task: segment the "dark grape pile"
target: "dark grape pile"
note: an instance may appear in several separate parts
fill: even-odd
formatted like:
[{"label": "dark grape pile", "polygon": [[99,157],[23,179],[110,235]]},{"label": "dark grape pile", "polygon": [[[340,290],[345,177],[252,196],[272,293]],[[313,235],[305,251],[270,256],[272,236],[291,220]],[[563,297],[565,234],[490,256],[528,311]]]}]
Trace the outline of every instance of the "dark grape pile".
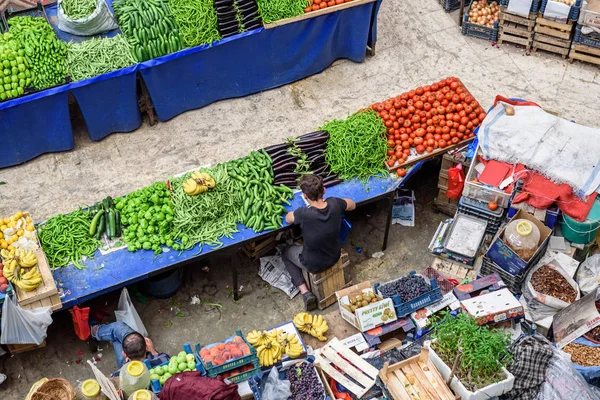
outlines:
[{"label": "dark grape pile", "polygon": [[385,298],[389,298],[394,295],[398,295],[402,302],[406,302],[430,291],[431,287],[429,283],[427,283],[423,277],[415,275],[409,275],[379,287],[380,294]]},{"label": "dark grape pile", "polygon": [[315,368],[312,364],[303,362],[301,364],[294,366],[287,370],[287,379],[290,381],[291,385],[290,389],[292,393],[291,400],[321,400],[325,397],[323,386],[318,377]]}]

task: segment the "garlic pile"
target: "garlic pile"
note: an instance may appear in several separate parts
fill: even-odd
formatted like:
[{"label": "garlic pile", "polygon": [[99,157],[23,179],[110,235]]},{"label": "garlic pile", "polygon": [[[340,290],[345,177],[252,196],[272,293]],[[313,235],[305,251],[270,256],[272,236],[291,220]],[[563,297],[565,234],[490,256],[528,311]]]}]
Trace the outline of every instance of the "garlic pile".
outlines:
[{"label": "garlic pile", "polygon": [[[495,22],[499,20],[500,7],[496,1],[492,1],[489,5],[486,0],[479,0],[473,2],[469,11],[469,22],[493,28]],[[565,1],[572,1],[570,0],[562,0]]]}]

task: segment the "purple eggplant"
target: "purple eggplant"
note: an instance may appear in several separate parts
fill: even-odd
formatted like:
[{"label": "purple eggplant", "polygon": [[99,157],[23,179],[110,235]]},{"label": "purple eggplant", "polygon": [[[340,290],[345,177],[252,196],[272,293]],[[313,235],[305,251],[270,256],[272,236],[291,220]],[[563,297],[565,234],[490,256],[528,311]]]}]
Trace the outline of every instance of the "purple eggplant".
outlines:
[{"label": "purple eggplant", "polygon": [[270,155],[271,155],[283,149],[286,149],[290,147],[290,144],[288,143],[281,143],[279,144],[278,144],[266,147],[263,149]]},{"label": "purple eggplant", "polygon": [[317,137],[325,134],[329,135],[327,131],[319,130],[321,131],[317,131],[302,135],[298,137],[298,139],[303,140],[307,138]]},{"label": "purple eggplant", "polygon": [[293,171],[297,168],[298,164],[295,161],[291,160],[292,161],[287,161],[277,164],[278,165],[273,164],[272,168],[275,175],[276,175],[282,172],[290,170]]},{"label": "purple eggplant", "polygon": [[320,154],[308,159],[308,161],[311,166],[314,165],[318,165],[325,161],[325,156],[324,154]]}]

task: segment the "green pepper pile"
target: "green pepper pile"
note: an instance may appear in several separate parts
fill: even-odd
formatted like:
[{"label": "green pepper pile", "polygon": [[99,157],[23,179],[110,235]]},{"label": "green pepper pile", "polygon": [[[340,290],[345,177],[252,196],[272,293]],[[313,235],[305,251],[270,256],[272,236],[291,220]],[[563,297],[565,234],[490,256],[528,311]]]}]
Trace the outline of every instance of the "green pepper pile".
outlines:
[{"label": "green pepper pile", "polygon": [[0,101],[13,98],[24,94],[26,87],[32,85],[31,74],[25,59],[25,51],[19,46],[10,33],[0,34]]},{"label": "green pepper pile", "polygon": [[50,24],[43,17],[16,16],[7,21],[11,32],[19,47],[24,53],[25,65],[31,67],[31,75],[33,86],[38,90],[65,83],[66,70],[65,63],[67,48],[66,43],[59,40]]},{"label": "green pepper pile", "polygon": [[170,199],[171,193],[166,183],[158,182],[129,194],[125,197],[114,199],[115,208],[121,213],[121,222],[124,226],[122,238],[128,246],[128,250],[132,252],[142,249],[153,250],[155,254],[162,254],[161,244],[175,249],[179,248],[174,244],[172,232],[173,228],[174,211],[173,204]]}]

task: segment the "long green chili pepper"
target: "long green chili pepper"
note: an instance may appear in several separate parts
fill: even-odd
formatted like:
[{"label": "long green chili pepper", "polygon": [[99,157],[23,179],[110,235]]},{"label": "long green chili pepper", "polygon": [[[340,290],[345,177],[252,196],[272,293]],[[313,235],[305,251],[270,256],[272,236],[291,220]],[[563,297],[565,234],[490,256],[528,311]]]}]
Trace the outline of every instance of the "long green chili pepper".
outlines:
[{"label": "long green chili pepper", "polygon": [[192,47],[204,44],[210,44],[221,39],[221,36],[218,30],[218,22],[215,8],[212,0],[169,0],[169,5],[175,22],[179,28],[181,38],[185,47]]},{"label": "long green chili pepper", "polygon": [[66,67],[68,73],[74,81],[77,81],[89,78],[132,65],[136,62],[131,53],[131,47],[126,39],[120,34],[110,38],[94,38],[78,43],[69,43],[67,52]]},{"label": "long green chili pepper", "polygon": [[310,5],[310,0],[257,0],[257,3],[260,15],[263,21],[268,24],[282,19],[289,18],[304,14],[304,9]]},{"label": "long green chili pepper", "polygon": [[98,4],[97,0],[62,0],[60,5],[64,12],[66,16],[73,20],[81,19],[90,16],[95,10]]},{"label": "long green chili pepper", "polygon": [[384,163],[386,159],[387,143],[385,135],[386,131],[385,125],[374,110],[367,110],[355,114],[344,120],[335,120],[328,122],[319,129],[328,131],[330,135],[325,153],[326,162],[332,172],[343,179],[358,178],[365,181],[368,177],[386,172]]},{"label": "long green chili pepper", "polygon": [[80,209],[69,214],[60,214],[50,218],[42,225],[38,229],[39,238],[50,265],[52,269],[63,267],[72,262],[76,268],[81,269],[85,267],[81,262],[83,256],[92,257],[99,246],[100,242],[89,236],[89,229],[91,222],[89,216],[89,212]]}]

